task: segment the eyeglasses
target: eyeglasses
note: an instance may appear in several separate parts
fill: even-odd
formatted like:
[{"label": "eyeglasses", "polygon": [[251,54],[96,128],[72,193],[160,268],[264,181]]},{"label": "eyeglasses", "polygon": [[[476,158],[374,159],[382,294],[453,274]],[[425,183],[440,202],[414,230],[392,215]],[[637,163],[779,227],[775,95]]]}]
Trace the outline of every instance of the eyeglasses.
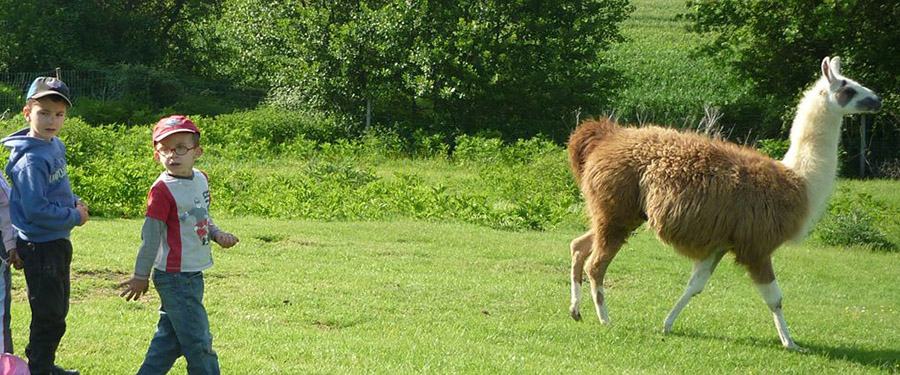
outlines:
[{"label": "eyeglasses", "polygon": [[172,149],[162,146],[156,151],[158,152],[171,155],[174,152],[175,155],[181,156],[185,155],[188,151],[196,149],[198,146],[189,147],[182,145],[178,145],[176,148]]}]

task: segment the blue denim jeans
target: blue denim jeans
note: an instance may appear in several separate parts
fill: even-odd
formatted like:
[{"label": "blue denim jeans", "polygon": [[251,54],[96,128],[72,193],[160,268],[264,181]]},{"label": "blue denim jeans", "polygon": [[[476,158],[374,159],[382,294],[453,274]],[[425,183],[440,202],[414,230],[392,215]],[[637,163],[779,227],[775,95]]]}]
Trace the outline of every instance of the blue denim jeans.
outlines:
[{"label": "blue denim jeans", "polygon": [[138,375],[162,375],[168,372],[179,356],[184,356],[187,363],[187,371],[189,375],[210,374],[220,374],[218,358],[212,347],[212,336],[209,330],[208,316],[202,303],[204,290],[203,276],[201,272],[171,273],[155,270],[153,276],[153,282],[161,300],[160,316],[156,331]]}]

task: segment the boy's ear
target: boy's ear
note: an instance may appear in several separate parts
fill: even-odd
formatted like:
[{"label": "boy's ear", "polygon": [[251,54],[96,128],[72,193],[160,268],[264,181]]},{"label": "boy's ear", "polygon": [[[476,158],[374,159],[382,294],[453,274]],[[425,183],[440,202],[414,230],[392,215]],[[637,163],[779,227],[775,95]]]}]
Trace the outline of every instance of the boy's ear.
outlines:
[{"label": "boy's ear", "polygon": [[29,118],[31,110],[31,106],[27,104],[23,107],[23,116],[25,117],[26,121],[30,121]]},{"label": "boy's ear", "polygon": [[203,149],[202,146],[197,146],[196,153],[195,159],[201,157],[203,153]]},{"label": "boy's ear", "polygon": [[157,162],[161,162],[159,155],[159,151],[155,150],[154,151],[154,158]]}]

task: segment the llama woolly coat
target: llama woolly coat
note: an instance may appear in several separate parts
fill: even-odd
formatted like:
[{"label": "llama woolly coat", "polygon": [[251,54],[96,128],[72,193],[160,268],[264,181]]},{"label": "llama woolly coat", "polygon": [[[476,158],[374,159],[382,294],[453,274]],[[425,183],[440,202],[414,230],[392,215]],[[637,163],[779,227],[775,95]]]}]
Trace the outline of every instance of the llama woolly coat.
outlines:
[{"label": "llama woolly coat", "polygon": [[796,236],[803,228],[808,212],[805,183],[801,178],[782,164],[748,148],[698,134],[651,126],[639,128],[625,128],[607,119],[586,121],[570,136],[568,148],[571,167],[585,197],[588,210],[597,227],[631,231],[646,220],[659,239],[675,248],[679,253],[694,259],[702,259],[717,249],[728,248],[735,254],[737,263],[747,264],[767,257],[782,243]]}]

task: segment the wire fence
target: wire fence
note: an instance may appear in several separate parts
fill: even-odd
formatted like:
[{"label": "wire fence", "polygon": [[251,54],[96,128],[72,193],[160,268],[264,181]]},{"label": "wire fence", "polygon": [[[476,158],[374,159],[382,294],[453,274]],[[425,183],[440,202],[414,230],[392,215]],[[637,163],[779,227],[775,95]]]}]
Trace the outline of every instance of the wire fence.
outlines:
[{"label": "wire fence", "polygon": [[[70,89],[70,99],[76,102],[78,98],[85,97],[101,101],[108,101],[120,99],[135,91],[155,91],[147,77],[139,72],[116,70],[90,71],[56,69],[56,70],[36,72],[0,72],[0,117],[7,118],[21,111],[24,104],[27,90],[34,79],[41,76],[54,76],[65,82]],[[240,87],[193,77],[178,76],[169,79],[173,82],[167,82],[167,88],[180,88],[212,97],[228,106],[239,108],[247,108],[255,106],[267,98],[268,90],[263,88]],[[166,93],[154,93],[158,95],[169,95]]]}]

